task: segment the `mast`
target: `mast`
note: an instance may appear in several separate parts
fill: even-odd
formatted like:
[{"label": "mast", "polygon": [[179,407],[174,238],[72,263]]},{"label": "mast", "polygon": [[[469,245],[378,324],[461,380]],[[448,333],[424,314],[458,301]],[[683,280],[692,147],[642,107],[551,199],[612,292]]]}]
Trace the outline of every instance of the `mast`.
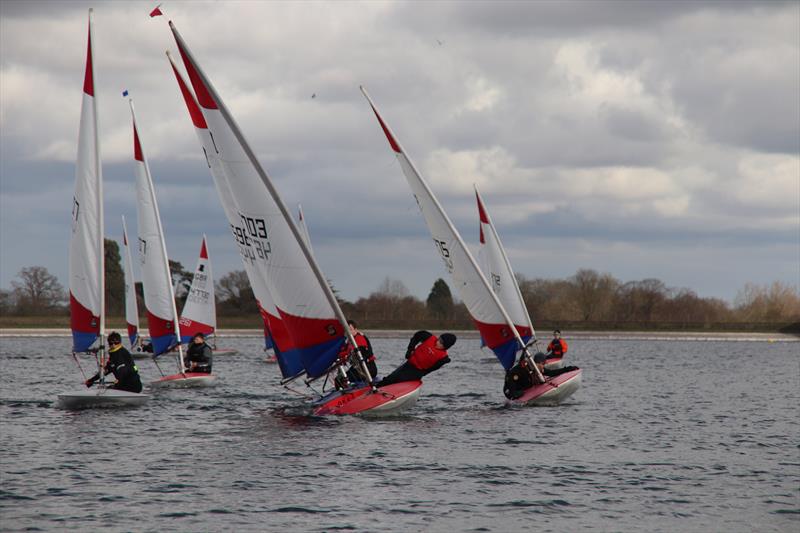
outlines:
[{"label": "mast", "polygon": [[255,155],[232,115],[204,72],[199,66],[196,60],[171,20],[169,25],[181,49],[193,64],[198,75],[211,95],[219,110],[254,169],[267,189],[298,244],[317,281],[351,345],[357,354],[362,370],[372,383],[374,378],[369,372],[357,348],[357,344],[354,337],[350,331],[346,318],[327,281],[302,235],[289,210]]},{"label": "mast", "polygon": [[[171,276],[162,225],[160,215],[148,162],[141,140],[139,138],[139,147],[141,151],[144,168],[152,203],[154,208],[157,227],[160,238],[161,251],[164,258],[164,273],[168,281],[169,293],[169,298],[171,306],[173,326],[173,331],[177,341],[178,349],[178,361],[181,374],[185,372],[184,360],[180,334],[179,319],[176,306],[173,286],[171,280]],[[128,98],[134,126],[134,130],[138,137],[138,130],[136,117],[132,98]]]},{"label": "mast", "polygon": [[[413,171],[445,223],[462,248],[470,264],[478,276],[493,302],[512,332],[526,358],[531,359],[530,354],[515,325],[487,280],[474,258],[438,200],[411,160],[407,155],[389,127],[380,116],[374,103],[364,87],[360,85],[360,90],[369,103],[388,139],[393,150],[398,154],[403,155],[409,166]],[[543,377],[536,366],[531,364],[538,377],[543,381]]]},{"label": "mast", "polygon": [[520,289],[519,284],[514,276],[514,272],[498,234],[488,211],[485,206],[482,198],[478,190],[477,184],[473,184],[476,194],[477,199],[481,206],[483,213],[486,217],[495,239],[498,244],[503,259],[508,270],[512,277],[512,281],[517,295],[521,303],[529,326],[531,331],[534,342],[536,342],[536,334],[526,305]]}]

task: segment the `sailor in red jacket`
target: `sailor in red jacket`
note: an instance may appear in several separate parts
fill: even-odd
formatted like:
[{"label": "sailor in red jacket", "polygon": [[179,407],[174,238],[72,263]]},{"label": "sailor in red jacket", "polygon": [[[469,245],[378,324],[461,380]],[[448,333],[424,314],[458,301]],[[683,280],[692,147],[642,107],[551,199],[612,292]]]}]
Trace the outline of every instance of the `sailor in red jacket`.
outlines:
[{"label": "sailor in red jacket", "polygon": [[416,332],[410,341],[405,356],[407,360],[394,371],[380,382],[377,386],[382,386],[400,382],[417,380],[451,362],[447,351],[456,341],[456,336],[450,333],[445,333],[438,337],[434,336],[430,332],[421,330]]},{"label": "sailor in red jacket", "polygon": [[[369,371],[372,381],[376,378],[378,371],[376,363],[376,359],[370,341],[363,333],[358,330],[357,323],[352,320],[347,320],[348,326],[355,340],[359,351]],[[347,378],[350,382],[365,381],[365,377],[362,374],[357,358],[351,361],[351,366],[347,372]],[[352,350],[348,341],[342,348],[339,358],[342,363],[346,362]]]},{"label": "sailor in red jacket", "polygon": [[553,333],[553,340],[547,345],[547,359],[560,359],[568,352],[568,346],[565,340],[560,338],[561,334],[560,330],[556,329]]}]

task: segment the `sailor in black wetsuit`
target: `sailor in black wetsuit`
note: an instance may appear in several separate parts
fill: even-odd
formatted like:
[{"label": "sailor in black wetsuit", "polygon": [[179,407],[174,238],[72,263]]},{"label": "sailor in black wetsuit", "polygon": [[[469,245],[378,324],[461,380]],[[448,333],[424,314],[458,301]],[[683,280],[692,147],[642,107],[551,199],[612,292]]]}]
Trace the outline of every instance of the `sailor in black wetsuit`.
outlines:
[{"label": "sailor in black wetsuit", "polygon": [[[122,346],[121,335],[116,332],[112,332],[107,336],[108,346],[108,358],[104,370],[104,376],[113,373],[117,381],[109,388],[138,393],[142,392],[142,385],[137,368],[129,351]],[[85,383],[88,388],[101,378],[99,372],[92,377],[87,379]]]},{"label": "sailor in black wetsuit", "polygon": [[[521,397],[527,389],[539,383],[536,373],[528,367],[527,360],[523,353],[519,362],[508,371],[506,377],[504,385],[504,393],[507,398],[514,399]],[[547,357],[545,353],[539,352],[533,358],[534,363],[545,378],[550,377],[554,377],[567,372],[579,369],[575,366],[571,366],[555,369],[546,369],[545,364]]]},{"label": "sailor in black wetsuit", "polygon": [[188,372],[207,373],[211,374],[212,366],[212,349],[205,341],[205,334],[198,332],[193,338],[187,350],[185,361]]}]

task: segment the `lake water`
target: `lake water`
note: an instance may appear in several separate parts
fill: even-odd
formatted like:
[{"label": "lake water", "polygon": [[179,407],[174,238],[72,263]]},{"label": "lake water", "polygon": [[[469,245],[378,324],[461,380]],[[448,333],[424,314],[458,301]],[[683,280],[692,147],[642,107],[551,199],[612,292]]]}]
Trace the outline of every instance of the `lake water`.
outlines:
[{"label": "lake water", "polygon": [[[257,338],[230,338],[223,344],[241,350],[238,355],[215,357],[214,370],[222,378],[216,389],[157,391],[146,406],[134,409],[68,412],[52,407],[57,394],[80,387],[83,378],[69,355],[68,338],[0,338],[0,529],[7,531],[105,530],[110,531],[563,531],[800,531],[800,344],[795,342],[757,342],[570,339],[569,363],[583,367],[583,386],[566,404],[556,407],[505,408],[501,390],[503,371],[490,354],[479,349],[475,340],[462,340],[451,349],[452,363],[426,378],[419,403],[404,416],[381,420],[309,417],[303,398],[278,386],[278,368],[264,363]],[[373,339],[382,374],[400,363],[406,339]],[[151,361],[138,362],[145,382],[158,377]]]}]

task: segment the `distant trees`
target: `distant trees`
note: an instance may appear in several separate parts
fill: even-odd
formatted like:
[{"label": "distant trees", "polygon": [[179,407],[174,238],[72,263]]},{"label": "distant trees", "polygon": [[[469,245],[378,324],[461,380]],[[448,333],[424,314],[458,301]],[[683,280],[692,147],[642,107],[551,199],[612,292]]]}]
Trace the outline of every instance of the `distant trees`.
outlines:
[{"label": "distant trees", "polygon": [[746,321],[779,321],[788,318],[795,320],[800,320],[800,295],[795,287],[779,282],[775,282],[769,285],[760,286],[749,282],[738,294],[735,300],[736,311],[739,318]]},{"label": "distant trees", "polygon": [[239,270],[233,271],[222,277],[215,285],[216,290],[215,292],[218,303],[218,313],[222,314],[241,315],[253,313],[258,313],[258,305],[245,270]]},{"label": "distant trees", "polygon": [[182,309],[188,295],[191,285],[194,273],[187,271],[179,261],[168,260],[169,268],[172,282],[175,294],[177,309]]},{"label": "distant trees", "polygon": [[[55,276],[50,273],[44,266],[32,266],[21,269],[18,275],[18,280],[12,281],[13,298],[17,314],[28,315],[45,314],[64,304],[66,299],[66,295],[63,287]],[[9,303],[12,298],[9,294]]]},{"label": "distant trees", "polygon": [[434,283],[426,301],[426,307],[430,315],[439,319],[444,319],[452,316],[453,312],[454,304],[452,295],[448,285],[443,279],[439,278]]},{"label": "distant trees", "polygon": [[108,315],[119,316],[124,314],[125,290],[124,277],[124,273],[121,262],[121,257],[118,243],[114,240],[108,239],[104,239],[105,267],[105,300],[106,310]]}]

